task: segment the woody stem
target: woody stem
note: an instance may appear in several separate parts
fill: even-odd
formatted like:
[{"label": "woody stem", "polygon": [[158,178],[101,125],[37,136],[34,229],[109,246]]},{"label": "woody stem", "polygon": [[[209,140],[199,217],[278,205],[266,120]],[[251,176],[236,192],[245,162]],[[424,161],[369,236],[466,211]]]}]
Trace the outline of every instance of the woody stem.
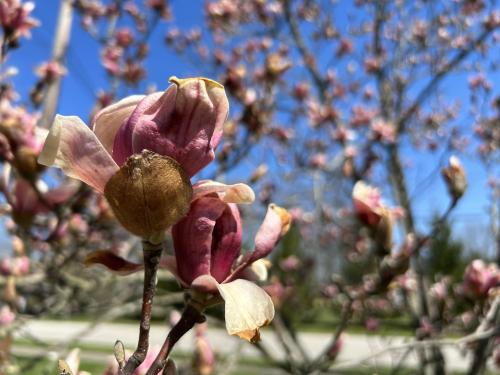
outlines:
[{"label": "woody stem", "polygon": [[134,353],[128,360],[120,375],[131,375],[144,360],[147,354],[149,343],[149,338],[150,324],[153,300],[156,288],[156,276],[162,251],[162,244],[153,244],[147,241],[143,241],[144,273],[144,282],[142,308],[138,345]]},{"label": "woody stem", "polygon": [[198,308],[189,303],[188,303],[185,308],[183,313],[180,319],[177,323],[171,330],[167,336],[158,354],[153,363],[145,375],[156,375],[164,368],[167,362],[167,358],[177,341],[193,327],[197,323],[204,322],[205,318]]}]

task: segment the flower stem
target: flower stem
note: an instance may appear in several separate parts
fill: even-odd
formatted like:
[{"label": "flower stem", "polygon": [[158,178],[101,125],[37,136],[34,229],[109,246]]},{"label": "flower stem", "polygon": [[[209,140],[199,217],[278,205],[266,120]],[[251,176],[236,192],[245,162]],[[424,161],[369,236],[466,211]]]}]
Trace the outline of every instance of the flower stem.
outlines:
[{"label": "flower stem", "polygon": [[205,322],[205,318],[198,308],[188,302],[180,319],[174,327],[170,331],[153,363],[145,375],[156,375],[164,368],[167,362],[167,358],[177,341],[197,323]]},{"label": "flower stem", "polygon": [[152,309],[153,299],[156,287],[156,276],[161,255],[162,249],[162,244],[153,244],[143,240],[144,274],[144,280],[143,297],[140,326],[139,337],[137,348],[133,354],[128,360],[120,375],[131,375],[144,360],[147,354],[149,343],[150,322]]}]

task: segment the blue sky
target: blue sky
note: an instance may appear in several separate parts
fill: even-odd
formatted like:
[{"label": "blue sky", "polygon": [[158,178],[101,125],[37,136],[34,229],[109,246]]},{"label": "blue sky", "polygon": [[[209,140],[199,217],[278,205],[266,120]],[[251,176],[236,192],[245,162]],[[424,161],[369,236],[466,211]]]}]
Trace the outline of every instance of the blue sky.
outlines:
[{"label": "blue sky", "polygon": [[[96,42],[78,26],[74,24],[67,63],[70,72],[63,82],[59,113],[66,115],[80,115],[85,121],[94,103],[94,96],[100,87],[107,87],[106,75],[99,62],[99,49]],[[17,66],[20,74],[15,79],[16,88],[24,99],[36,80],[32,70],[42,62],[49,59],[52,46],[52,36],[54,35],[59,1],[38,1],[33,16],[41,21],[42,26],[34,29],[30,40],[22,39],[21,48],[13,53],[7,64]],[[435,170],[440,154],[431,155],[427,153],[412,152],[408,151],[403,154],[403,162],[408,164],[408,180],[415,207],[417,220],[423,228],[434,212],[442,212],[449,203],[445,187],[439,175],[439,170]],[[470,181],[469,189],[452,216],[452,221],[456,224],[455,233],[459,236],[470,239],[477,227],[485,227],[489,221],[487,210],[489,201],[486,187],[487,175],[483,166],[474,157],[465,155],[462,159]],[[160,89],[166,87],[169,76],[174,75],[181,76],[200,75],[199,70],[192,65],[178,58],[166,48],[163,39],[167,27],[165,23],[161,23],[150,38],[151,47],[148,62],[146,66],[148,77],[145,84],[140,87],[138,91],[143,91],[149,83],[154,83]],[[180,28],[186,29],[203,24],[202,1],[174,1],[174,15]],[[466,99],[467,76],[463,75],[449,82],[449,94]],[[499,86],[498,74],[494,79],[493,85],[494,89]],[[425,183],[427,177],[433,170],[435,176]],[[133,90],[124,94],[137,93]],[[497,167],[496,174],[498,178],[499,172]]]}]

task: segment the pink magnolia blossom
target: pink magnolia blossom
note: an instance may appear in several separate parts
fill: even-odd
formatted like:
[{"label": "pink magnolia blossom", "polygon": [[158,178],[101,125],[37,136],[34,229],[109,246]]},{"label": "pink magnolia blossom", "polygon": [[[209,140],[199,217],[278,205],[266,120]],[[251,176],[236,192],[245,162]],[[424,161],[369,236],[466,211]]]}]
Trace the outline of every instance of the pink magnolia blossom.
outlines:
[{"label": "pink magnolia blossom", "polygon": [[59,77],[65,75],[67,72],[66,68],[57,61],[49,61],[44,63],[37,67],[35,71],[36,75],[44,80],[49,82],[54,80],[54,79]]},{"label": "pink magnolia blossom", "polygon": [[35,6],[34,2],[27,2],[23,3],[19,0],[2,0],[0,3],[0,23],[7,35],[10,35],[16,38],[20,36],[30,37],[30,29],[39,25],[38,21],[29,17]]},{"label": "pink magnolia blossom", "polygon": [[124,164],[128,157],[145,149],[170,157],[178,161],[188,175],[192,176],[214,159],[214,151],[222,135],[222,127],[228,113],[228,103],[223,87],[216,82],[203,78],[180,79],[172,78],[173,84],[164,92],[159,92],[144,96],[138,95],[128,97],[100,111],[93,120],[93,132],[79,117],[57,115],[39,158],[41,164],[61,168],[68,176],[79,179],[103,194],[107,182],[118,170],[120,165]]},{"label": "pink magnolia blossom", "polygon": [[196,326],[195,351],[193,363],[193,367],[198,375],[209,375],[214,373],[215,361],[215,355],[213,350],[205,334],[206,330],[206,324],[200,324]]},{"label": "pink magnolia blossom", "polygon": [[22,257],[7,258],[3,258],[0,262],[0,274],[7,276],[22,276],[28,273],[30,265],[30,259],[26,256],[20,256]]},{"label": "pink magnolia blossom", "polygon": [[469,264],[465,271],[462,287],[462,292],[471,298],[484,298],[487,296],[490,289],[500,286],[500,271],[495,263],[486,264],[482,259],[476,259]]},{"label": "pink magnolia blossom", "polygon": [[358,181],[354,186],[352,196],[354,206],[356,213],[362,222],[370,226],[376,225],[380,220],[385,209],[384,205],[382,203],[381,195],[379,189],[366,184],[362,181]]},{"label": "pink magnolia blossom", "polygon": [[[242,242],[241,221],[238,209],[234,203],[247,203],[238,196],[219,191],[214,193],[210,183],[202,182],[206,187],[206,191],[193,200],[190,211],[185,218],[172,227],[172,234],[176,259],[166,258],[163,264],[175,274],[181,285],[210,294],[219,294],[225,301],[225,319],[228,333],[253,342],[259,340],[259,328],[269,323],[274,318],[274,307],[271,299],[265,291],[247,279],[258,278],[259,271],[256,272],[252,265],[269,254],[289,227],[291,218],[286,210],[271,204],[264,220],[255,237],[255,247],[253,251],[240,256]],[[197,190],[201,191],[199,185]]]}]

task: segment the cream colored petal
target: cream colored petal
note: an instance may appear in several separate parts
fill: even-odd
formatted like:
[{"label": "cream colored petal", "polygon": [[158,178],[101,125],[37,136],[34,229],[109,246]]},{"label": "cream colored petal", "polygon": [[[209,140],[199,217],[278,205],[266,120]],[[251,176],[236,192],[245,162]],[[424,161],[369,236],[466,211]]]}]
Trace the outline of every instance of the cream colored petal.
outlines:
[{"label": "cream colored petal", "polygon": [[122,123],[128,118],[139,103],[146,96],[142,95],[134,95],[125,98],[99,111],[93,120],[92,127],[94,132],[108,153],[112,154],[112,152],[115,136]]},{"label": "cream colored petal", "polygon": [[252,203],[255,199],[255,195],[252,189],[247,184],[240,183],[229,185],[210,180],[202,180],[193,185],[193,201],[201,197],[215,192],[224,202],[229,203],[247,204]]},{"label": "cream colored petal", "polygon": [[268,277],[268,268],[270,267],[270,263],[269,260],[265,259],[258,259],[250,265],[250,268],[257,278],[258,281],[266,281]]},{"label": "cream colored petal", "polygon": [[119,168],[110,155],[99,141],[95,135],[79,117],[73,116],[63,116],[57,115],[47,137],[43,148],[38,159],[38,163],[48,166],[55,166],[61,168],[67,176],[79,179],[91,186],[101,193],[104,191],[104,187],[113,174],[117,172]]},{"label": "cream colored petal", "polygon": [[229,283],[218,284],[218,288],[220,293],[225,302],[225,313],[226,329],[230,335],[236,335],[251,342],[256,342],[260,340],[259,328],[269,324],[274,317],[274,306],[270,297],[264,290],[248,280],[238,279]]}]

